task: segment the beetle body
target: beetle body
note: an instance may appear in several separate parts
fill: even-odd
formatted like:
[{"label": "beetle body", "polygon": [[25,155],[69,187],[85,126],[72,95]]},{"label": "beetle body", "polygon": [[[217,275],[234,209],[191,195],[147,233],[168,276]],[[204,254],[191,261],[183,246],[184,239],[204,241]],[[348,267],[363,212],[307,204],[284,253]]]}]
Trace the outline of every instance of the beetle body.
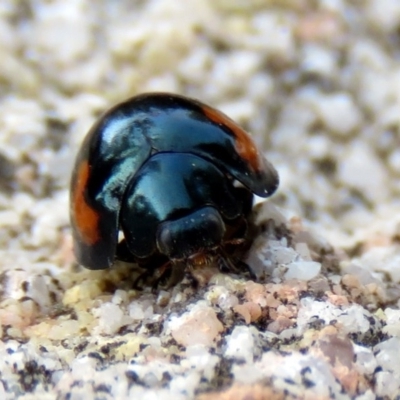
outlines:
[{"label": "beetle body", "polygon": [[190,260],[201,254],[218,251],[233,230],[247,218],[252,202],[252,192],[263,197],[270,196],[278,187],[278,175],[273,166],[263,158],[248,134],[224,114],[198,101],[174,94],[162,93],[150,93],[134,97],[114,107],[102,116],[88,133],[77,156],[71,182],[70,201],[70,212],[75,254],[79,263],[90,269],[104,269],[110,267],[116,258],[125,258],[119,254],[118,234],[121,229],[125,237],[123,247],[128,250],[132,260],[139,263],[158,255],[163,255],[173,262]]}]

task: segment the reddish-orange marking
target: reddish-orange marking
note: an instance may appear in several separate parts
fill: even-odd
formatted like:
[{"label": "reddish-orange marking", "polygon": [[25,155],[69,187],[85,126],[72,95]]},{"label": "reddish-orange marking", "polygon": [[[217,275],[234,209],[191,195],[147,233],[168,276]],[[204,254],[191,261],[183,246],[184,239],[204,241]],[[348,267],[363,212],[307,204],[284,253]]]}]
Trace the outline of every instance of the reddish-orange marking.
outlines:
[{"label": "reddish-orange marking", "polygon": [[262,161],[259,153],[254,143],[247,133],[241,128],[232,120],[229,117],[217,110],[207,106],[203,106],[202,108],[206,116],[212,121],[217,124],[222,124],[226,126],[234,133],[235,139],[235,147],[240,156],[247,161],[252,168],[256,171],[261,171],[263,167]]},{"label": "reddish-orange marking", "polygon": [[82,239],[87,245],[91,245],[95,243],[100,239],[98,223],[99,221],[99,215],[87,202],[84,194],[90,172],[90,167],[87,161],[83,161],[79,166],[77,173],[76,184],[73,194],[73,213],[75,220],[75,225]]}]

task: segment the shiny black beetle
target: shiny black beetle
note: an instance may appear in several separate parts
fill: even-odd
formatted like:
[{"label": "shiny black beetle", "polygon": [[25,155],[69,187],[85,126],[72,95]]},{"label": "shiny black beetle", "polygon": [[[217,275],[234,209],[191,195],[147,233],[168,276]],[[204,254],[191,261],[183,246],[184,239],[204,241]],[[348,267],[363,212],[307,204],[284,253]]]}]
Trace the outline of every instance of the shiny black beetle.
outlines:
[{"label": "shiny black beetle", "polygon": [[[268,198],[278,187],[278,175],[273,166],[264,159],[247,133],[223,113],[196,100],[169,93],[149,93],[137,96],[115,106],[102,116],[88,133],[77,156],[71,182],[70,209],[75,254],[79,263],[90,269],[104,269],[110,267],[116,259],[138,263],[148,269],[148,274],[163,275],[166,270],[178,265],[182,268],[201,266],[216,258],[221,269],[233,263],[225,248],[245,241],[247,219],[250,213],[254,194]],[[123,232],[124,238],[118,242],[119,230]]]}]

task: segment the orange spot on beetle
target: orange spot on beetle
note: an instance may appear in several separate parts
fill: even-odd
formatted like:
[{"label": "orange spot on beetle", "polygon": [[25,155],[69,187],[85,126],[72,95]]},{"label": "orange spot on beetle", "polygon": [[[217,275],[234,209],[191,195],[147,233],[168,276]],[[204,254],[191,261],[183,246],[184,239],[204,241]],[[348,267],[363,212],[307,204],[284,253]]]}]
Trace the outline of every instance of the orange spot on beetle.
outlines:
[{"label": "orange spot on beetle", "polygon": [[210,120],[219,125],[223,125],[229,128],[233,133],[235,137],[235,147],[240,156],[245,159],[254,171],[261,171],[263,168],[263,164],[261,156],[258,151],[254,143],[249,135],[245,131],[226,115],[219,111],[210,107],[203,105],[202,109],[205,114]]},{"label": "orange spot on beetle", "polygon": [[79,165],[77,172],[76,184],[73,193],[73,206],[72,204],[73,217],[75,221],[75,225],[83,241],[88,245],[92,245],[100,239],[98,221],[99,223],[99,215],[87,202],[84,195],[86,186],[90,175],[90,166],[86,160]]}]

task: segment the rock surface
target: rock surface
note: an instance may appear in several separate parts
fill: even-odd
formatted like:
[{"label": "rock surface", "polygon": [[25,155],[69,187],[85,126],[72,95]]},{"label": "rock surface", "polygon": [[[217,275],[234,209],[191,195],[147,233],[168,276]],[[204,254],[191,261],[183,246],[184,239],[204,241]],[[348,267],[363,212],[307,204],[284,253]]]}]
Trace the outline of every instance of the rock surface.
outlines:
[{"label": "rock surface", "polygon": [[[7,399],[250,399],[396,399],[400,394],[400,316],[399,207],[400,156],[399,143],[400,75],[399,62],[400,2],[396,0],[365,0],[353,2],[338,0],[249,0],[127,1],[102,0],[44,1],[21,2],[3,0],[0,5],[0,260],[0,399]],[[220,274],[215,268],[205,271],[202,285],[195,290],[187,279],[169,290],[132,290],[133,272],[129,265],[119,264],[107,271],[85,271],[74,263],[68,216],[68,183],[76,149],[94,120],[108,107],[135,94],[147,91],[172,91],[196,97],[222,110],[248,130],[280,173],[281,187],[272,199],[255,207],[257,223],[262,229],[246,259],[256,277],[255,282],[246,275]]]}]

